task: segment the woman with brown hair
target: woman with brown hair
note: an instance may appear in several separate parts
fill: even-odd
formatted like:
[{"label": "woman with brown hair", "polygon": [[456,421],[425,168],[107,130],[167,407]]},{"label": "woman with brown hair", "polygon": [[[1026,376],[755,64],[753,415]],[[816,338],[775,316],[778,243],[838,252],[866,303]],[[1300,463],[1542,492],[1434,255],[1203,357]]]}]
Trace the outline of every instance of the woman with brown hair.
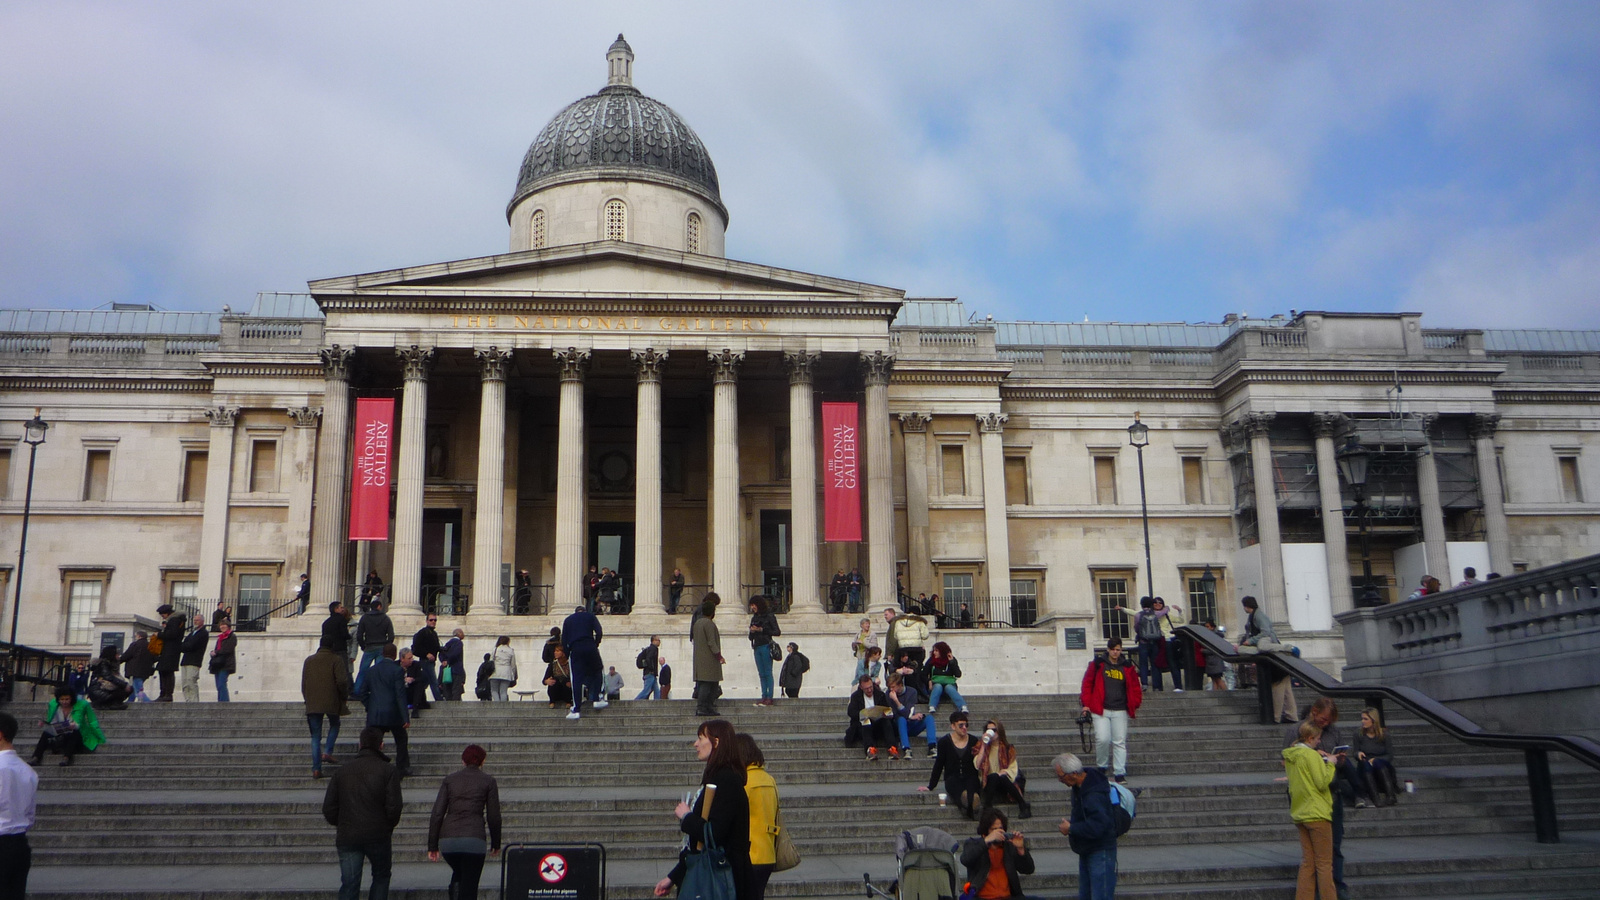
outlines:
[{"label": "woman with brown hair", "polygon": [[473,743],[462,752],[463,768],[443,780],[430,816],[428,834],[428,859],[436,863],[442,859],[450,865],[452,873],[448,896],[453,900],[476,900],[479,882],[486,857],[499,856],[502,825],[497,781],[482,770],[487,750]]},{"label": "woman with brown hair", "polygon": [[693,744],[697,758],[705,763],[700,788],[688,802],[680,802],[674,810],[685,838],[678,865],[654,887],[654,896],[663,897],[684,879],[686,866],[683,856],[702,839],[708,825],[713,840],[723,851],[732,871],[737,900],[746,900],[751,873],[749,822],[750,814],[748,798],[744,789],[748,778],[739,753],[735,728],[726,720],[712,719],[700,724]]},{"label": "woman with brown hair", "polygon": [[766,771],[764,754],[752,736],[746,733],[738,733],[736,738],[741,760],[745,766],[747,780],[745,791],[749,805],[749,825],[751,873],[746,900],[764,900],[766,887],[777,861],[776,839],[779,828],[777,820],[779,799],[775,781]]},{"label": "woman with brown hair", "polygon": [[982,786],[980,808],[988,808],[1001,799],[1013,800],[1018,804],[1018,819],[1031,818],[1031,806],[1024,794],[1025,781],[1018,767],[1016,748],[1008,742],[1003,724],[991,718],[987,723],[975,756],[975,766]]}]

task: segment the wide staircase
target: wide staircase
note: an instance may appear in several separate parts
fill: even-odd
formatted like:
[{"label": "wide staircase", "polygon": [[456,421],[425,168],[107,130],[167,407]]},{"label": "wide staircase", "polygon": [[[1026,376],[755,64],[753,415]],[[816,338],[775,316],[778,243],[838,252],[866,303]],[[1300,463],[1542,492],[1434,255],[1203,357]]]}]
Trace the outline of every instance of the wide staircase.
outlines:
[{"label": "wide staircase", "polygon": [[[331,897],[339,883],[332,828],[320,816],[326,781],[311,780],[306,722],[297,704],[146,704],[100,715],[110,743],[66,769],[47,758],[41,775],[30,897],[240,900]],[[574,723],[540,702],[435,704],[410,729],[414,777],[405,781],[405,813],[395,837],[394,897],[443,897],[449,868],[425,861],[427,819],[441,778],[458,767],[461,748],[475,742],[490,750],[485,769],[500,781],[507,843],[567,844],[597,841],[606,847],[610,898],[643,898],[671,866],[679,845],[673,803],[699,780],[691,743],[696,722],[690,701],[621,702]],[[1562,833],[1559,844],[1536,844],[1522,755],[1468,747],[1397,711],[1391,722],[1401,776],[1416,786],[1395,808],[1347,810],[1344,850],[1353,897],[1600,898],[1600,772],[1553,760]],[[1291,897],[1299,854],[1279,758],[1284,727],[1255,725],[1252,692],[1156,694],[1145,703],[1131,731],[1130,784],[1142,789],[1137,822],[1119,844],[1119,896],[1207,899]],[[773,878],[772,897],[863,897],[863,873],[883,888],[895,877],[894,838],[904,828],[931,824],[964,838],[974,826],[916,786],[926,784],[931,764],[919,749],[915,761],[868,761],[842,746],[843,700],[803,699],[764,709],[724,699],[726,718],[761,742],[804,863]],[[1022,752],[1035,818],[1011,823],[1030,836],[1039,872],[1024,879],[1025,892],[1046,897],[1076,897],[1077,860],[1055,828],[1069,810],[1069,794],[1052,776],[1048,760],[1064,749],[1083,754],[1073,697],[968,697],[974,717],[998,717]],[[349,757],[362,716],[357,705],[341,736],[338,756]],[[491,860],[483,883],[497,885],[501,867]],[[1359,709],[1342,706],[1344,723],[1357,722]]]}]

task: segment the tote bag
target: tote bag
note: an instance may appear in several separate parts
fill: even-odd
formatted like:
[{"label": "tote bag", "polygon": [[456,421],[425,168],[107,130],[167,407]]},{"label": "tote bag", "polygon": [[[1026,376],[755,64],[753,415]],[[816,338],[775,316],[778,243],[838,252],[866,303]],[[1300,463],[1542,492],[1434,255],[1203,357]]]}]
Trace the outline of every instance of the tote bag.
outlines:
[{"label": "tote bag", "polygon": [[684,853],[685,874],[676,896],[681,900],[736,900],[734,875],[724,852],[715,842],[710,824],[706,823],[704,827],[704,841],[701,850],[689,850]]},{"label": "tote bag", "polygon": [[800,863],[801,857],[793,842],[788,829],[784,824],[781,808],[777,813],[775,823],[777,827],[777,833],[775,837],[775,857],[774,872],[780,872],[793,868]]}]

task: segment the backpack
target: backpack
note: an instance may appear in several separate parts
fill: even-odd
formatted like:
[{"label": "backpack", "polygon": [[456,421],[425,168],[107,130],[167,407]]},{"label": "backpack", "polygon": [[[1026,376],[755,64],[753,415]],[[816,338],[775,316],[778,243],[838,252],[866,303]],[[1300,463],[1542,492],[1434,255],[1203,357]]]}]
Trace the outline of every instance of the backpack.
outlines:
[{"label": "backpack", "polygon": [[640,651],[636,658],[636,667],[642,670],[646,668],[646,655],[648,651],[648,647]]},{"label": "backpack", "polygon": [[1117,836],[1121,837],[1129,831],[1133,820],[1136,815],[1136,798],[1132,791],[1124,785],[1108,780],[1112,811]]},{"label": "backpack", "polygon": [[1136,619],[1136,629],[1137,637],[1141,640],[1159,640],[1162,636],[1159,618],[1153,614],[1141,613]]}]

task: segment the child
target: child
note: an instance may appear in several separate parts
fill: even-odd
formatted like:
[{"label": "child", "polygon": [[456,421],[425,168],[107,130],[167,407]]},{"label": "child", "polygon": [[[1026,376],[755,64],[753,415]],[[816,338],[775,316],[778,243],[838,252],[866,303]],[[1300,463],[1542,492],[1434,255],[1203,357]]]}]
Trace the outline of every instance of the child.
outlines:
[{"label": "child", "polygon": [[1288,777],[1292,816],[1298,830],[1303,854],[1298,873],[1295,900],[1336,900],[1333,873],[1332,798],[1330,788],[1335,772],[1335,759],[1315,749],[1323,730],[1311,720],[1300,724],[1297,742],[1281,752]]}]

